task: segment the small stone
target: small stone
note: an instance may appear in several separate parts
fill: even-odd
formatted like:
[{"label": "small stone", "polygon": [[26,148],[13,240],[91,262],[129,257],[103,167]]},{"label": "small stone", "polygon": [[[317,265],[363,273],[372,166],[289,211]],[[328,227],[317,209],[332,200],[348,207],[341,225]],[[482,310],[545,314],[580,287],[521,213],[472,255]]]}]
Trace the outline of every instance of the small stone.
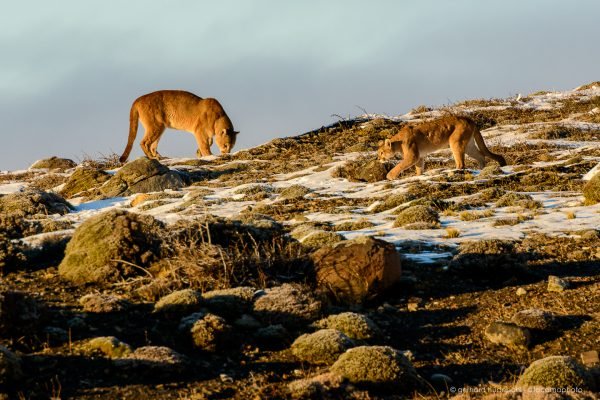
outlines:
[{"label": "small stone", "polygon": [[582,363],[587,366],[591,366],[600,363],[599,355],[598,351],[594,350],[590,350],[585,352],[581,354]]},{"label": "small stone", "polygon": [[210,313],[203,316],[202,319],[196,321],[192,326],[190,331],[194,346],[202,350],[210,352],[214,352],[227,342],[232,329],[231,328],[222,317]]},{"label": "small stone", "polygon": [[155,304],[154,311],[156,313],[168,316],[177,316],[196,311],[200,308],[202,297],[200,292],[192,289],[183,289],[171,293],[163,297]]},{"label": "small stone", "polygon": [[518,288],[516,292],[517,296],[525,296],[527,294],[527,290],[526,290],[523,288]]},{"label": "small stone", "polygon": [[490,342],[510,347],[527,347],[531,340],[531,336],[530,331],[526,328],[521,327],[513,323],[497,321],[488,326],[485,331],[485,336]]},{"label": "small stone", "polygon": [[260,322],[250,315],[246,314],[243,314],[240,318],[236,319],[233,324],[237,328],[244,330],[255,330],[260,328],[261,326]]},{"label": "small stone", "polygon": [[552,275],[548,276],[548,283],[547,290],[550,292],[561,292],[568,288],[569,288],[569,283],[566,281],[556,276]]}]

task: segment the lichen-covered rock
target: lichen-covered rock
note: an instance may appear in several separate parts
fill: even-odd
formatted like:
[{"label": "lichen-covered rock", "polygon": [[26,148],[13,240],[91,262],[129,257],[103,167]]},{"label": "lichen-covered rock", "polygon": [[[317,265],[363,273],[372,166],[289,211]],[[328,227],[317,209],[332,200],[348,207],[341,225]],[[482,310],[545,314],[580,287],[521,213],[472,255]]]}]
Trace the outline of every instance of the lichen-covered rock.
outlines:
[{"label": "lichen-covered rock", "polygon": [[192,313],[199,310],[202,303],[202,296],[199,291],[191,289],[183,289],[171,293],[161,298],[154,306],[154,312],[169,317],[179,317],[183,315]]},{"label": "lichen-covered rock", "polygon": [[126,300],[109,294],[93,293],[84,296],[80,298],[79,302],[84,311],[94,313],[102,313],[121,312],[128,308],[131,304]]},{"label": "lichen-covered rock", "polygon": [[181,175],[165,166],[155,159],[149,159],[142,157],[129,163],[124,166],[99,189],[107,197],[125,196],[137,193],[159,192],[168,189],[179,189],[185,186],[185,182]]},{"label": "lichen-covered rock", "polygon": [[585,200],[585,205],[591,205],[600,202],[600,173],[596,173],[583,187],[583,193]]},{"label": "lichen-covered rock", "polygon": [[76,167],[78,165],[73,160],[64,158],[60,158],[55,156],[45,159],[39,160],[30,166],[30,169],[42,169],[57,170],[57,169],[62,171]]},{"label": "lichen-covered rock", "polygon": [[96,337],[83,342],[76,347],[78,351],[85,355],[90,356],[98,355],[110,358],[122,358],[132,354],[132,347],[113,336],[106,336],[104,337]]},{"label": "lichen-covered rock", "polygon": [[214,352],[223,347],[227,342],[230,336],[232,329],[222,317],[210,313],[205,315],[200,319],[194,322],[190,330],[193,345],[197,348],[209,352]]},{"label": "lichen-covered rock", "polygon": [[399,213],[394,222],[394,227],[401,227],[407,229],[430,229],[439,228],[439,214],[431,207],[424,205],[414,205],[405,209]]},{"label": "lichen-covered rock", "polygon": [[320,316],[322,308],[322,303],[308,287],[298,284],[285,284],[280,286],[267,289],[264,294],[254,302],[254,313],[261,321],[272,324],[281,324],[287,327],[298,327],[313,321]]},{"label": "lichen-covered rock", "polygon": [[23,216],[31,216],[40,214],[44,215],[57,214],[63,215],[71,212],[72,206],[60,196],[51,192],[47,192],[37,189],[28,189],[22,192],[8,194],[0,197],[0,214]]},{"label": "lichen-covered rock", "polygon": [[563,390],[570,389],[594,390],[594,383],[591,374],[582,366],[573,359],[565,356],[551,356],[533,362],[524,372],[517,382],[517,387],[534,387],[555,388]]},{"label": "lichen-covered rock", "polygon": [[23,376],[22,367],[22,363],[20,357],[5,347],[0,345],[0,386],[5,386],[10,385],[21,379]]},{"label": "lichen-covered rock", "polygon": [[340,331],[333,329],[322,329],[313,333],[301,335],[292,343],[291,350],[295,357],[303,361],[313,364],[321,364],[330,365],[334,363],[340,355],[350,348],[354,346],[354,342],[348,337]]},{"label": "lichen-covered rock", "polygon": [[528,329],[512,323],[497,321],[489,324],[484,333],[486,338],[492,343],[504,345],[510,347],[526,347],[530,344],[531,338],[531,334]]},{"label": "lichen-covered rock", "polygon": [[100,187],[105,182],[110,179],[111,175],[101,170],[88,167],[82,167],[76,169],[69,177],[60,191],[61,195],[67,198],[71,198],[83,194],[91,189]]},{"label": "lichen-covered rock", "polygon": [[550,312],[534,308],[522,310],[514,314],[511,321],[522,327],[540,330],[550,330],[556,327],[556,318],[554,314]]},{"label": "lichen-covered rock", "polygon": [[329,316],[315,323],[316,326],[323,328],[328,328],[337,330],[343,333],[351,339],[360,340],[369,340],[381,335],[381,332],[376,324],[368,317],[362,314],[351,312],[344,312],[339,314]]},{"label": "lichen-covered rock", "polygon": [[38,324],[42,316],[42,312],[36,301],[23,292],[15,291],[0,291],[0,336],[7,336],[16,335],[23,336],[33,330]]},{"label": "lichen-covered rock", "polygon": [[269,325],[265,327],[257,329],[254,335],[255,340],[260,343],[265,344],[272,345],[281,345],[281,343],[287,341],[290,335],[289,331],[281,324],[275,324],[273,325]]},{"label": "lichen-covered rock", "polygon": [[359,159],[346,162],[344,165],[336,169],[332,173],[332,177],[338,177],[345,178],[352,182],[366,182],[371,183],[385,180],[387,173],[391,170],[392,166],[390,163],[383,163],[376,159],[360,158]]},{"label": "lichen-covered rock", "polygon": [[332,246],[325,246],[315,252],[311,256],[314,264],[318,286],[329,294],[331,298],[339,302],[353,304],[360,303],[381,294],[387,289],[399,281],[401,274],[401,266],[400,257],[393,244],[381,240],[368,237],[360,237],[356,239],[341,242]]},{"label": "lichen-covered rock", "polygon": [[548,281],[547,290],[550,292],[562,292],[570,287],[569,282],[557,276],[551,275],[549,276],[548,277]]},{"label": "lichen-covered rock", "polygon": [[256,289],[249,287],[235,287],[235,288],[215,290],[206,292],[202,294],[204,306],[205,306],[213,313],[229,318],[234,318],[250,310],[252,305],[252,302]]},{"label": "lichen-covered rock", "polygon": [[388,346],[361,346],[350,349],[340,356],[329,371],[346,379],[351,383],[371,388],[388,389],[406,393],[423,386],[423,381],[417,373],[411,363],[402,353]]},{"label": "lichen-covered rock", "polygon": [[160,239],[159,234],[162,224],[150,216],[130,213],[120,210],[111,210],[92,217],[85,221],[77,228],[65,251],[65,256],[59,266],[59,274],[64,278],[77,284],[92,283],[107,283],[142,273],[141,269],[135,266],[144,266],[154,259],[159,252]]}]

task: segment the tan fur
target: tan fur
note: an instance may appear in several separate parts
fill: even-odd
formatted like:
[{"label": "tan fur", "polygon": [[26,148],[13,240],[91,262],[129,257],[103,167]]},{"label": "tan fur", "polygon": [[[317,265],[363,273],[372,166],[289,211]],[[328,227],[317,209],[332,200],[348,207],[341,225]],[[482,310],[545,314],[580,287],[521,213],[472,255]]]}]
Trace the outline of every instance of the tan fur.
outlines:
[{"label": "tan fur", "polygon": [[484,167],[486,156],[495,160],[502,166],[507,165],[504,157],[490,152],[486,146],[480,131],[472,120],[465,117],[447,116],[435,120],[414,125],[403,126],[398,133],[391,138],[379,143],[378,156],[381,161],[390,159],[398,152],[403,152],[403,160],[387,174],[387,178],[391,180],[395,179],[405,170],[416,165],[417,176],[423,172],[425,155],[439,150],[450,147],[455,160],[457,169],[465,169],[465,153],[478,161],[480,169]]},{"label": "tan fur", "polygon": [[140,120],[145,129],[145,133],[140,145],[147,158],[160,158],[157,148],[161,136],[166,128],[170,128],[187,131],[193,133],[198,144],[197,157],[212,155],[210,148],[214,138],[222,154],[229,153],[235,144],[237,133],[234,129],[232,123],[219,102],[212,98],[203,99],[189,92],[174,90],[164,90],[150,93],[140,97],[133,102],[130,113],[130,126],[128,142],[120,161],[125,162],[130,154],[138,129],[138,120]]}]

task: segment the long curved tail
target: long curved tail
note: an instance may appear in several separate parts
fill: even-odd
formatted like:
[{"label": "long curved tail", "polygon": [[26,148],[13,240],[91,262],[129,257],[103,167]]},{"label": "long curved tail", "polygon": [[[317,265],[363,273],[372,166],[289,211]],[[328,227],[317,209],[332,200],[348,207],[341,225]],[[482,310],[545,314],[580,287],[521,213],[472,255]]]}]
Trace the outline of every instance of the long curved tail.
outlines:
[{"label": "long curved tail", "polygon": [[478,148],[484,155],[495,160],[502,166],[507,165],[505,158],[503,156],[493,153],[488,149],[486,145],[479,129],[475,128],[474,134],[474,138]]},{"label": "long curved tail", "polygon": [[130,113],[130,126],[129,131],[128,142],[124,151],[120,158],[120,162],[126,162],[131,151],[137,134],[138,126],[139,115],[136,104],[134,103],[131,108]]}]

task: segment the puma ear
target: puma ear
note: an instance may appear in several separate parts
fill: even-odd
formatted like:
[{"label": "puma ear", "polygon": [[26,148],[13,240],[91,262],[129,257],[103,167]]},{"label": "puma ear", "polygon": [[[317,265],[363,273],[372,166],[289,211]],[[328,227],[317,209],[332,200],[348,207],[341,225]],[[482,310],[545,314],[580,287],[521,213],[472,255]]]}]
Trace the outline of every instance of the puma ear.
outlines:
[{"label": "puma ear", "polygon": [[233,131],[234,136],[235,135],[237,135],[241,132],[237,131]]},{"label": "puma ear", "polygon": [[392,147],[392,144],[390,139],[385,139],[385,143],[384,141],[385,147],[390,148]]}]

